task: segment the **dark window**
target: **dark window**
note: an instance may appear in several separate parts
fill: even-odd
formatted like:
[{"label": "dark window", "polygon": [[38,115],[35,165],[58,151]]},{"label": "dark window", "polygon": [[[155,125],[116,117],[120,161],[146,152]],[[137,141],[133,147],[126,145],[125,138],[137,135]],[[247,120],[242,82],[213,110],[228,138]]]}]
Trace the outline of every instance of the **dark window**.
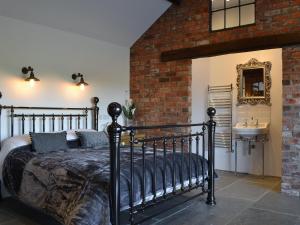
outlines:
[{"label": "dark window", "polygon": [[255,0],[210,0],[210,22],[211,20],[210,27],[211,31],[221,30],[253,24],[255,23]]}]

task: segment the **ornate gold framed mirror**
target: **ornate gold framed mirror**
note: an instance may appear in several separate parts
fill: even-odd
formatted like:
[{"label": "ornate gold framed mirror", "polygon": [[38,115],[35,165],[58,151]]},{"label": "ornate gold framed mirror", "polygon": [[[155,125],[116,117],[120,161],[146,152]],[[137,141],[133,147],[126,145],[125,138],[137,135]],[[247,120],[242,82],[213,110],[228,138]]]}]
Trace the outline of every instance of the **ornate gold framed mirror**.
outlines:
[{"label": "ornate gold framed mirror", "polygon": [[271,105],[270,91],[271,87],[271,76],[270,74],[272,65],[270,61],[264,62],[260,62],[256,59],[252,58],[245,64],[240,64],[236,66],[238,75],[237,80],[237,105],[248,104],[254,105],[259,104]]}]

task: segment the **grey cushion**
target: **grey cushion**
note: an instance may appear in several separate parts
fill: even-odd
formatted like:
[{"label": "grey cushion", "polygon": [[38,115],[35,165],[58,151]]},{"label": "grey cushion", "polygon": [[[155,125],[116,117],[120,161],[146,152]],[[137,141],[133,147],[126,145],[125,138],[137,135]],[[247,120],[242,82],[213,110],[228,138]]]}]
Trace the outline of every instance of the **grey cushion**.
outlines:
[{"label": "grey cushion", "polygon": [[107,136],[105,132],[101,131],[102,132],[86,131],[77,131],[76,133],[79,137],[80,138],[81,146],[84,148],[97,148],[108,147],[109,145],[109,141]]},{"label": "grey cushion", "polygon": [[32,142],[32,146],[33,150],[39,153],[45,153],[53,151],[63,150],[68,149],[67,141],[66,137],[67,133],[66,132],[62,132],[60,133],[30,133],[30,135]]}]

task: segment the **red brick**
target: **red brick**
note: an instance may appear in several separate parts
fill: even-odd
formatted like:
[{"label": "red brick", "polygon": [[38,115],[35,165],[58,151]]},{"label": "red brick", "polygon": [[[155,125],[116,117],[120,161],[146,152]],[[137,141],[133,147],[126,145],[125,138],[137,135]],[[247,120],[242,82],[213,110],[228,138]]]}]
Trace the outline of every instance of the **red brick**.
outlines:
[{"label": "red brick", "polygon": [[[173,62],[161,62],[160,59],[161,52],[174,49],[187,48],[207,44],[217,43],[251,37],[300,31],[300,0],[291,0],[287,1],[277,0],[256,0],[256,24],[254,25],[223,31],[209,33],[209,16],[208,12],[209,6],[209,1],[189,0],[183,0],[180,5],[172,5],[136,42],[131,48],[130,55],[130,75],[131,96],[137,104],[137,123],[144,124],[185,123],[191,122],[191,87],[192,81],[191,60],[181,60]],[[300,89],[299,85],[300,75],[300,46],[293,46],[283,49],[283,80],[287,81],[292,80],[287,87],[283,89],[283,102],[284,106],[283,121],[283,128],[292,129],[299,117],[299,110],[284,110],[291,106],[299,106],[299,99]],[[299,167],[295,169],[293,159],[289,158],[290,159],[283,163],[283,169],[284,191],[294,193],[293,187],[299,187],[300,179],[291,179],[294,173],[299,173]],[[291,149],[300,142],[299,133],[291,138],[283,137],[283,151]]]}]

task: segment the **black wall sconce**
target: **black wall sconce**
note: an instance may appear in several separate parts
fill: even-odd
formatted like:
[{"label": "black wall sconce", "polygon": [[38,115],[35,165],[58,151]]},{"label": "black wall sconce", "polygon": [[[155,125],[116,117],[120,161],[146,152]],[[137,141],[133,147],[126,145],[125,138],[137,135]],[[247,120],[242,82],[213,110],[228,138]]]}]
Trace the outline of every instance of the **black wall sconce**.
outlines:
[{"label": "black wall sconce", "polygon": [[85,82],[82,74],[80,73],[76,74],[72,74],[72,78],[73,80],[77,80],[79,77],[80,79],[79,81],[76,85],[80,87],[81,90],[84,90],[86,85],[87,87],[88,85],[89,84]]},{"label": "black wall sconce", "polygon": [[25,81],[28,81],[31,87],[33,87],[36,81],[41,81],[37,78],[36,78],[33,72],[34,69],[32,67],[28,66],[29,67],[23,67],[22,69],[22,73],[26,75],[30,72],[29,77],[25,78]]}]

